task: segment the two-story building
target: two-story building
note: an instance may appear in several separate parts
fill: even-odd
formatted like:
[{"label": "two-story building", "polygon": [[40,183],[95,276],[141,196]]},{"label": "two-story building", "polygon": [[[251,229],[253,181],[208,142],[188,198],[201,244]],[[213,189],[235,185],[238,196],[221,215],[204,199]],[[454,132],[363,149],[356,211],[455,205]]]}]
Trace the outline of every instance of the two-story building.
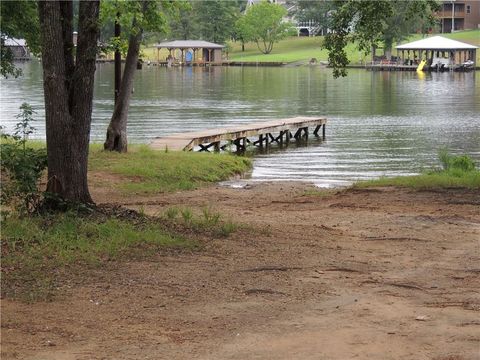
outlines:
[{"label": "two-story building", "polygon": [[[480,28],[480,1],[476,0],[465,1],[459,0],[450,0],[446,1],[443,1],[441,10],[436,14],[440,20],[441,32],[444,33],[448,33],[459,30],[468,30]],[[451,28],[453,23],[453,29]]]}]

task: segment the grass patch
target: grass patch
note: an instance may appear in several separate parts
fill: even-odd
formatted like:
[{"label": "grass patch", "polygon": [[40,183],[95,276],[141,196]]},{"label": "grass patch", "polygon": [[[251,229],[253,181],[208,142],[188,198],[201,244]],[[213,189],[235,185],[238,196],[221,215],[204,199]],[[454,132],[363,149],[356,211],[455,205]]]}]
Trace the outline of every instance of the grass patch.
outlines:
[{"label": "grass patch", "polygon": [[31,301],[40,300],[48,300],[54,293],[58,277],[77,268],[94,267],[111,260],[116,260],[137,255],[145,256],[163,248],[195,248],[196,242],[167,232],[157,223],[150,221],[135,221],[108,216],[98,217],[90,216],[86,217],[71,213],[42,216],[35,216],[23,218],[12,216],[2,220],[2,295]]},{"label": "grass patch", "polygon": [[[245,51],[241,52],[241,43],[231,43],[232,50],[229,54],[229,60],[233,61],[254,62],[286,62],[290,63],[295,62],[306,62],[313,58],[317,59],[317,61],[326,61],[328,58],[328,51],[320,48],[323,43],[323,37],[291,37],[280,41],[274,45],[272,52],[269,54],[262,54],[254,43],[249,43],[245,45]],[[355,44],[349,44],[346,49],[348,56],[352,64],[356,64],[364,62],[366,58],[356,47]]]},{"label": "grass patch", "polygon": [[[282,40],[275,44],[272,53],[266,55],[261,53],[254,43],[246,43],[244,52],[241,51],[241,44],[238,42],[230,44],[232,49],[229,55],[229,60],[235,61],[258,62],[264,61],[267,62],[272,61],[277,62],[292,62],[307,61],[315,57],[319,61],[326,61],[328,58],[328,52],[320,48],[323,42],[323,37],[292,37]],[[476,46],[480,46],[480,30],[469,30],[446,34],[437,34],[439,35],[459,41],[465,42]],[[355,44],[348,44],[346,51],[351,64],[356,64],[363,63],[371,60],[371,55],[365,56],[360,52]],[[422,34],[412,34],[409,38],[401,43],[418,40],[422,38]],[[480,62],[480,52],[477,52],[477,63]],[[396,55],[396,51],[394,47],[392,55]]]},{"label": "grass patch", "polygon": [[127,177],[131,180],[123,182],[119,185],[122,190],[128,193],[153,193],[170,192],[178,190],[192,190],[208,183],[225,180],[235,175],[240,175],[251,168],[251,159],[227,154],[217,154],[186,152],[165,152],[152,150],[147,145],[133,147],[129,153],[121,154],[114,152],[107,152],[100,150],[92,150],[90,156],[90,171],[105,171],[110,173]]},{"label": "grass patch", "polygon": [[336,192],[338,190],[326,189],[308,189],[303,192],[302,196],[312,196],[321,198],[330,196]]},{"label": "grass patch", "polygon": [[[252,163],[251,159],[226,153],[207,153],[176,151],[159,151],[151,149],[148,145],[129,145],[129,152],[122,154],[103,150],[103,144],[97,143],[91,143],[89,157],[89,171],[97,171],[125,177],[117,186],[126,193],[147,194],[169,192],[180,190],[192,190],[213,182],[226,180],[236,175],[241,175],[251,169]],[[27,146],[36,149],[45,148],[45,141],[34,140],[28,141]]]},{"label": "grass patch", "polygon": [[410,176],[390,178],[383,178],[361,182],[354,185],[355,188],[380,187],[390,186],[403,187],[421,190],[444,188],[457,188],[480,189],[480,172],[478,171],[473,172],[459,176],[455,173],[442,171],[443,172],[435,172],[414,176]]},{"label": "grass patch", "polygon": [[206,207],[202,208],[200,213],[196,214],[191,208],[187,207],[182,208],[172,207],[168,207],[160,216],[163,218],[174,223],[180,224],[193,231],[196,232],[200,231],[209,233],[214,236],[226,237],[243,227],[239,224],[228,219],[224,219],[220,213],[215,211],[210,207]]},{"label": "grass patch", "polygon": [[404,187],[423,190],[443,188],[457,188],[480,189],[480,171],[475,168],[475,164],[471,158],[465,155],[455,156],[451,155],[445,150],[439,151],[439,159],[442,165],[443,170],[437,170],[431,171],[415,176],[410,176],[390,178],[382,178],[374,180],[359,182],[353,186],[356,188],[391,186]]}]

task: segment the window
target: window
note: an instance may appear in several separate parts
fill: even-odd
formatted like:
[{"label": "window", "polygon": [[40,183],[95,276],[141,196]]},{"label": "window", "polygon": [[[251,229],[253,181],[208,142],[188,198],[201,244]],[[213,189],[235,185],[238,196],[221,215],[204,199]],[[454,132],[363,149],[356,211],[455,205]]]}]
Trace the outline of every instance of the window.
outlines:
[{"label": "window", "polygon": [[471,5],[467,5],[466,8],[466,13],[469,14],[471,13]]}]

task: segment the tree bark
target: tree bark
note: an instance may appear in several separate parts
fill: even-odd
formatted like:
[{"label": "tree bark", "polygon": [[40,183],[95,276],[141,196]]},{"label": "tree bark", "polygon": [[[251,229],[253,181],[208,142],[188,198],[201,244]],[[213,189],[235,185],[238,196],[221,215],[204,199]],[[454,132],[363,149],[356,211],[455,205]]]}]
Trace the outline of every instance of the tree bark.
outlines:
[{"label": "tree bark", "polygon": [[[118,47],[115,49],[114,56],[114,96],[115,104],[117,101],[117,99],[119,95],[121,79],[121,53],[119,48]],[[120,15],[121,14],[117,13],[117,19],[115,20],[114,31],[114,36],[118,38],[120,37],[121,33],[121,27],[118,19]]]},{"label": "tree bark", "polygon": [[[115,102],[113,114],[107,129],[106,140],[104,144],[104,149],[107,150],[121,152],[127,152],[128,147],[127,132],[128,113],[133,87],[133,82],[139,55],[141,39],[142,39],[143,29],[139,29],[136,33],[132,33],[129,38],[128,48],[123,75],[121,81],[119,94]],[[143,1],[143,12],[146,12],[147,1]],[[132,28],[135,28],[135,24],[136,20],[134,18]]]},{"label": "tree bark", "polygon": [[68,202],[81,203],[93,203],[89,192],[87,179],[88,157],[95,65],[99,32],[98,20],[99,10],[99,1],[80,1],[79,12],[79,31],[75,62],[73,55],[73,7],[70,1],[39,1],[39,15],[41,24],[43,80],[44,87],[48,170],[47,192]]}]

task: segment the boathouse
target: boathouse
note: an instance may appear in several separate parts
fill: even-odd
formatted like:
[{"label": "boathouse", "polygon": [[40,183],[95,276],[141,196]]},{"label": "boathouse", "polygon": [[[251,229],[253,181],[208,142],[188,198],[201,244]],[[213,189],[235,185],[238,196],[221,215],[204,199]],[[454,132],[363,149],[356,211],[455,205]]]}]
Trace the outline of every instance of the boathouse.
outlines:
[{"label": "boathouse", "polygon": [[452,69],[468,62],[474,62],[472,67],[476,67],[476,53],[477,47],[472,45],[447,38],[440,36],[435,36],[401,45],[396,47],[400,60],[403,65],[411,65],[424,59],[429,66],[435,66],[441,64],[448,66]]},{"label": "boathouse", "polygon": [[[201,40],[174,40],[176,41],[162,42],[156,45],[157,51],[157,59],[158,63],[166,61],[170,63],[176,63],[181,65],[190,64],[210,64],[208,63],[218,64],[222,64],[222,50],[225,46]],[[166,59],[160,59],[160,49],[166,49],[170,52]]]},{"label": "boathouse", "polygon": [[30,52],[24,39],[8,38],[6,38],[4,43],[3,45],[10,50],[15,60],[29,60],[30,58]]}]

